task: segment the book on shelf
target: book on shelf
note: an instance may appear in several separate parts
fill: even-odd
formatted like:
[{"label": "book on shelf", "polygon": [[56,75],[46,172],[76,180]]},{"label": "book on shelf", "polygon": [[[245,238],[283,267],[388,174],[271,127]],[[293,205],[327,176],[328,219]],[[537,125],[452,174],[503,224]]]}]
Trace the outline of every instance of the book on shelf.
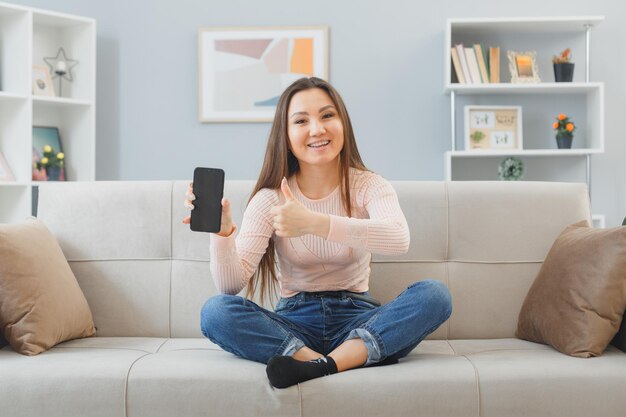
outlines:
[{"label": "book on shelf", "polygon": [[483,59],[484,59],[488,82],[489,83],[491,82],[490,75],[489,51],[490,50],[484,46],[486,45],[480,44],[483,55]]},{"label": "book on shelf", "polygon": [[474,49],[471,47],[466,47],[465,50],[466,59],[470,73],[471,78],[473,84],[483,84],[481,77],[476,55]]},{"label": "book on shelf", "polygon": [[489,47],[489,57],[490,79],[490,83],[500,83],[500,69],[499,65],[500,61],[500,47]]},{"label": "book on shelf", "polygon": [[467,84],[467,82],[463,73],[463,71],[457,49],[453,46],[451,49],[451,55],[453,66],[454,72],[453,70],[453,75],[456,74],[456,78],[460,84]]},{"label": "book on shelf", "polygon": [[487,69],[485,54],[483,54],[483,47],[479,44],[474,44],[473,46],[477,61],[480,72],[481,78],[483,83],[486,84],[490,83],[490,78]]},{"label": "book on shelf", "polygon": [[472,80],[470,74],[465,55],[465,50],[463,44],[458,44],[456,45],[455,45],[461,66],[463,75],[465,80],[466,80],[466,84],[471,84]]},{"label": "book on shelf", "polygon": [[452,69],[451,73],[452,83],[467,84],[479,84],[500,83],[500,47],[487,47],[482,44],[473,44],[472,47],[466,47],[462,44],[458,44],[451,47],[451,53]]}]

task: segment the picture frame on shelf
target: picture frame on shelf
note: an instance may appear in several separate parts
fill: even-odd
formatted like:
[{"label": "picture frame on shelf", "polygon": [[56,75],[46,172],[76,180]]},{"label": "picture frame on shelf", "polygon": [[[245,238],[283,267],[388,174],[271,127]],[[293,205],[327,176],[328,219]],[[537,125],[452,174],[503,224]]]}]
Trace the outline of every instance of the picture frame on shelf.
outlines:
[{"label": "picture frame on shelf", "polygon": [[199,74],[199,121],[204,122],[271,122],[274,118],[276,106],[281,93],[293,82],[299,78],[312,76],[328,80],[328,26],[308,26],[290,27],[222,27],[200,28],[198,32]]},{"label": "picture frame on shelf", "polygon": [[1,151],[0,154],[0,182],[11,182],[15,181],[15,178],[13,173],[11,170],[9,165]]},{"label": "picture frame on shelf", "polygon": [[33,65],[32,74],[32,91],[33,95],[53,97],[56,95],[52,81],[51,75],[48,67],[43,66],[39,65]]},{"label": "picture frame on shelf", "polygon": [[536,56],[536,51],[518,52],[509,50],[507,54],[509,62],[509,68],[511,76],[511,83],[537,83],[541,82],[539,74]]},{"label": "picture frame on shelf", "polygon": [[522,120],[522,110],[521,106],[496,106],[470,105],[464,107],[464,150],[481,150],[500,151],[519,150],[523,149]]},{"label": "picture frame on shelf", "polygon": [[[60,133],[58,127],[38,126],[33,126],[33,135],[32,156],[33,172],[32,179],[38,181],[66,181],[65,155],[59,159],[59,153],[63,153],[63,148]],[[48,157],[48,164],[42,164],[42,157]],[[47,152],[44,148],[49,145],[52,150]]]}]

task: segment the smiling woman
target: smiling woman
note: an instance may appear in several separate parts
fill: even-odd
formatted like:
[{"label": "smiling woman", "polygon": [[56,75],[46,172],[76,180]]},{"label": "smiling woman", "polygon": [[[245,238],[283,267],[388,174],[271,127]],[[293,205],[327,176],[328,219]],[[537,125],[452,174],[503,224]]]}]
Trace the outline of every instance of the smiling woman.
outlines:
[{"label": "smiling woman", "polygon": [[[250,360],[267,363],[267,374],[272,386],[283,388],[314,378],[362,366],[396,363],[448,318],[451,312],[450,296],[445,286],[438,281],[426,280],[411,285],[394,300],[383,306],[368,295],[371,254],[403,254],[409,249],[409,230],[395,191],[389,182],[366,168],[359,154],[349,116],[342,99],[331,85],[319,78],[302,78],[287,88],[279,99],[260,175],[245,212],[237,240],[228,200],[224,199],[222,229],[210,240],[211,274],[221,294],[206,301],[201,313],[201,326],[204,335],[227,351]],[[247,298],[259,292],[262,297],[278,289],[281,297],[273,312],[237,295],[245,286]],[[188,193],[187,205],[192,207],[193,194]],[[276,268],[276,256],[280,267]]]},{"label": "smiling woman", "polygon": [[[288,130],[289,142],[289,150],[297,159],[299,166],[300,186],[302,190],[307,188],[311,191],[320,186],[319,180],[326,176],[326,188],[334,189],[338,180],[339,172],[339,155],[343,147],[344,142],[343,125],[331,98],[325,91],[318,88],[314,88],[295,93],[288,108],[289,120]],[[303,184],[307,178],[316,178],[316,184]]]}]

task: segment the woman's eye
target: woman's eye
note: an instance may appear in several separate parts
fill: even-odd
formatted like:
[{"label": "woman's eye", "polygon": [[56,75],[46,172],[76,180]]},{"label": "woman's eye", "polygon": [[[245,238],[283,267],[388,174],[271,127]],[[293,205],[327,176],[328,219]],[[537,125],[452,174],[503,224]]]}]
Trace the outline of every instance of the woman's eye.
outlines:
[{"label": "woman's eye", "polygon": [[334,114],[333,113],[330,113],[326,114],[322,117],[325,118],[330,118],[334,116]]},{"label": "woman's eye", "polygon": [[298,120],[297,120],[293,123],[298,124],[302,124],[306,121],[304,119],[300,119]]}]

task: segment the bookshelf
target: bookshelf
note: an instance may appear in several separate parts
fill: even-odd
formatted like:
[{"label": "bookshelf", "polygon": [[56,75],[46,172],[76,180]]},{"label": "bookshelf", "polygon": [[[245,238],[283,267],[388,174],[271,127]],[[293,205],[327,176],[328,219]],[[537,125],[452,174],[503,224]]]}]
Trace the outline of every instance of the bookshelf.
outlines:
[{"label": "bookshelf", "polygon": [[[450,96],[450,122],[451,126],[450,149],[444,153],[444,175],[447,180],[498,180],[498,164],[507,157],[512,156],[522,160],[525,168],[524,180],[571,181],[586,182],[591,193],[591,156],[604,152],[604,83],[591,80],[591,30],[604,20],[603,16],[575,17],[492,18],[448,19],[446,23],[444,93]],[[464,107],[475,106],[522,106],[523,149],[505,150],[464,150]],[[451,57],[451,48],[459,43],[467,47],[477,44],[500,48],[499,71],[500,84],[462,84],[452,81],[457,79]],[[540,83],[511,83],[507,53],[510,49],[517,52],[536,51]],[[576,124],[572,149],[557,149],[553,124],[555,116],[561,113],[569,115]],[[554,82],[552,56],[569,47],[572,51],[572,61],[575,65],[573,82]],[[594,216],[594,222],[599,225],[603,216],[599,214]]]},{"label": "bookshelf", "polygon": [[[70,15],[0,2],[0,149],[15,177],[15,181],[0,181],[0,223],[12,223],[20,221],[32,214],[33,195],[39,183],[32,180],[32,126],[50,126],[59,128],[63,148],[66,158],[65,167],[68,181],[95,181],[95,117],[96,27],[94,19]],[[43,58],[54,56],[62,46],[68,57],[80,61],[72,71],[74,82],[63,82],[62,96],[51,97],[37,96],[32,94],[32,65],[47,66]],[[58,81],[53,80],[54,87],[58,95]]]}]

